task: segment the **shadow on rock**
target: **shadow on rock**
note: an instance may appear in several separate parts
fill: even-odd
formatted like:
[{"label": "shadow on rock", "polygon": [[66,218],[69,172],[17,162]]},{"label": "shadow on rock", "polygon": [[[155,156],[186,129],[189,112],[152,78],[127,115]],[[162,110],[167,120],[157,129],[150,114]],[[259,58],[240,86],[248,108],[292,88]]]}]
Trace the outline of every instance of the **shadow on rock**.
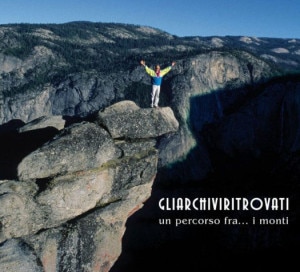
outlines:
[{"label": "shadow on rock", "polygon": [[52,127],[48,127],[40,129],[28,131],[21,133],[18,132],[18,128],[19,128],[25,124],[19,120],[14,120],[0,126],[0,151],[1,149],[0,158],[0,179],[17,179],[17,167],[18,165],[24,157],[38,148],[51,139],[57,134],[58,130]]}]

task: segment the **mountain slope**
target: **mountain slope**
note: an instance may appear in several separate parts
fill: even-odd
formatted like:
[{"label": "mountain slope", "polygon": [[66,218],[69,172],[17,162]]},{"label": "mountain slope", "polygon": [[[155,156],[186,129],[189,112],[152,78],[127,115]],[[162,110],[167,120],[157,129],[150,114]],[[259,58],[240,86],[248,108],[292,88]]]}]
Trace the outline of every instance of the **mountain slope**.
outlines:
[{"label": "mountain slope", "polygon": [[[176,74],[180,73],[181,63],[192,57],[214,51],[220,52],[238,57],[246,52],[270,67],[270,76],[282,74],[299,70],[300,64],[300,40],[242,37],[185,37],[181,38],[153,28],[133,25],[80,22],[73,22],[65,24],[16,24],[0,26],[0,103],[1,107],[0,116],[0,122],[4,123],[12,119],[21,119],[27,122],[43,114],[84,115],[115,102],[123,99],[126,88],[132,89],[132,82],[150,84],[144,74],[137,68],[140,59],[144,58],[150,66],[156,63],[167,66],[172,60],[176,60],[179,66]],[[66,89],[72,89],[68,99],[60,94]],[[81,81],[81,86],[76,86],[77,81]],[[24,108],[23,112],[17,111]]]}]

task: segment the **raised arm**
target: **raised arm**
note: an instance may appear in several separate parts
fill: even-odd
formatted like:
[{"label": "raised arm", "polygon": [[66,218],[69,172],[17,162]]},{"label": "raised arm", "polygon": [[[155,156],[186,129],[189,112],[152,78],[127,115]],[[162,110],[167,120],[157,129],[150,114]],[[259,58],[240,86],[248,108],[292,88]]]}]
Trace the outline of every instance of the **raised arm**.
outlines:
[{"label": "raised arm", "polygon": [[141,59],[140,64],[145,67],[146,72],[151,76],[156,76],[156,75],[155,71],[149,68],[146,64],[144,60],[142,60]]},{"label": "raised arm", "polygon": [[171,66],[166,67],[165,69],[161,70],[161,74],[160,72],[161,76],[162,76],[166,75],[172,68],[175,64],[175,62],[173,62],[172,61]]}]

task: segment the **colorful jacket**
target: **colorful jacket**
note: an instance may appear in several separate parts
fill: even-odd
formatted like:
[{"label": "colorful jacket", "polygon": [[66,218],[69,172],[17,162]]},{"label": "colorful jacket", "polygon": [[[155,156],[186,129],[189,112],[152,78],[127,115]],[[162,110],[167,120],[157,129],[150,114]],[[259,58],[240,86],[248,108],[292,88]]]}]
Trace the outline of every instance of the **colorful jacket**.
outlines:
[{"label": "colorful jacket", "polygon": [[156,85],[159,86],[161,85],[163,76],[167,74],[172,68],[172,66],[167,67],[162,70],[159,71],[161,72],[157,75],[155,71],[151,69],[147,66],[145,66],[145,69],[147,73],[151,76],[152,80],[152,85]]}]

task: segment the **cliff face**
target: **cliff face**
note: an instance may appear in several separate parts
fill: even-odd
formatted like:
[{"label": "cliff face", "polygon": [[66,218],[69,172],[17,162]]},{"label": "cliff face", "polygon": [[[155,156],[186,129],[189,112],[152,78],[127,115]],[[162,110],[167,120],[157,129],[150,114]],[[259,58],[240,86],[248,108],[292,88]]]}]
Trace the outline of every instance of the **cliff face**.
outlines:
[{"label": "cliff face", "polygon": [[[180,129],[172,141],[169,139],[162,143],[163,146],[161,154],[161,166],[175,162],[180,158],[185,156],[197,145],[202,151],[203,155],[201,160],[205,161],[209,161],[208,155],[205,149],[198,140],[198,135],[205,124],[213,123],[225,117],[227,109],[240,102],[246,101],[251,93],[251,88],[247,87],[257,84],[272,75],[272,68],[264,62],[254,57],[247,53],[240,53],[238,57],[233,54],[218,52],[213,52],[197,56],[183,62],[176,69],[177,76],[169,81],[172,91],[171,105],[181,125]],[[197,174],[199,180],[202,178],[211,170],[208,162],[201,167],[202,171]]]},{"label": "cliff face", "polygon": [[170,108],[152,109],[141,109],[132,101],[123,101],[109,107],[89,120],[62,127],[62,122],[57,123],[57,118],[41,118],[12,131],[22,139],[22,134],[31,131],[32,134],[40,132],[43,128],[51,126],[56,129],[56,135],[51,139],[22,158],[16,169],[16,178],[0,180],[0,212],[1,222],[0,239],[1,243],[0,258],[0,271],[77,271],[83,268],[87,271],[108,271],[121,252],[121,242],[127,218],[141,207],[150,195],[153,182],[157,172],[158,151],[155,147],[157,137],[174,132],[178,129],[178,123]]},{"label": "cliff face", "polygon": [[277,77],[267,79],[271,72],[270,67],[245,53],[243,61],[232,56],[220,54],[214,53],[199,56],[188,61],[181,71],[182,75],[169,80],[172,87],[172,98],[171,105],[181,125],[178,132],[170,138],[165,138],[161,140],[160,167],[177,161],[182,158],[187,158],[192,155],[184,167],[190,168],[190,180],[200,180],[206,177],[216,167],[210,162],[220,153],[233,157],[240,153],[258,158],[263,154],[275,154],[292,153],[298,150],[298,102],[299,79],[296,75]]}]

